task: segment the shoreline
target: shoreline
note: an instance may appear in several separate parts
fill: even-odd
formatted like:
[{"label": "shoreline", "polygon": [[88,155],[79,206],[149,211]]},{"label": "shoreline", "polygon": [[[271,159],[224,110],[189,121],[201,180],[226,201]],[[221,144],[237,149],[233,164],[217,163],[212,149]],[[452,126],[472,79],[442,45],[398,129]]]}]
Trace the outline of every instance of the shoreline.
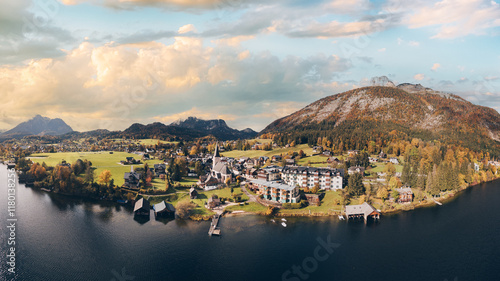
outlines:
[{"label": "shoreline", "polygon": [[[390,215],[402,212],[412,211],[419,208],[424,208],[439,205],[434,200],[442,204],[442,206],[456,198],[459,195],[471,187],[475,187],[486,183],[490,183],[500,179],[500,177],[492,180],[467,186],[467,187],[446,194],[433,200],[427,199],[426,201],[417,203],[413,202],[404,206],[408,206],[407,208],[403,207],[394,209],[381,211],[381,215]],[[333,217],[342,214],[342,211],[319,212],[312,213],[304,212],[289,212],[285,213],[277,212],[271,215],[267,215],[262,212],[242,211],[244,210],[228,211],[224,210],[223,216],[228,217],[232,217],[244,215],[274,216],[277,217]],[[123,206],[116,201],[86,196],[79,194],[64,193],[51,191],[49,192],[41,188],[29,187],[33,189],[76,199],[89,199],[98,202],[104,202],[117,204]],[[209,216],[199,215],[195,215],[189,216],[189,220],[196,221],[207,221]],[[23,185],[27,188],[26,184],[16,182]],[[4,163],[0,165],[6,166]]]}]

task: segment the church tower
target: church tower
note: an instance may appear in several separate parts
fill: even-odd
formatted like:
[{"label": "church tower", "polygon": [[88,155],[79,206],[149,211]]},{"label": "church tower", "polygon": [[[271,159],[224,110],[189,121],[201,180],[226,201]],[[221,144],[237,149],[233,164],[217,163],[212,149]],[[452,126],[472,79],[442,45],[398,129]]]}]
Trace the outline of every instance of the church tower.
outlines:
[{"label": "church tower", "polygon": [[218,143],[216,143],[214,154],[212,161],[213,165],[212,169],[214,169],[217,163],[221,161],[220,160],[221,156],[220,156],[218,147]]}]

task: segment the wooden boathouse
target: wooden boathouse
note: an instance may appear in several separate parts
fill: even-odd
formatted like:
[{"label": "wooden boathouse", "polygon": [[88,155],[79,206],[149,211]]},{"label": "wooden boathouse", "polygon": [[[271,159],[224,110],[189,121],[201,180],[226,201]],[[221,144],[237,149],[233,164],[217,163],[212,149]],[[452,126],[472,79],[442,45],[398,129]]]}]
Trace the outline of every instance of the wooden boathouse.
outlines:
[{"label": "wooden boathouse", "polygon": [[369,204],[365,202],[363,204],[359,205],[349,205],[345,207],[345,212],[347,221],[351,220],[364,219],[365,223],[368,219],[379,220],[380,218],[380,212],[375,209],[374,207]]},{"label": "wooden boathouse", "polygon": [[150,214],[150,209],[151,209],[149,201],[148,201],[143,198],[142,198],[137,201],[136,202],[134,208],[134,215],[137,216],[149,216]]}]

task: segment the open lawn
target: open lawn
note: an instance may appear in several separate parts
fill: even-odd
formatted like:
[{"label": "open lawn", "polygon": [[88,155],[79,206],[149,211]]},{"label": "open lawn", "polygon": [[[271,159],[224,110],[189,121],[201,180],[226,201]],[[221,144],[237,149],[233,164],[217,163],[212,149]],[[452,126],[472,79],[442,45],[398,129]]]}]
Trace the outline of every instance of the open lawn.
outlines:
[{"label": "open lawn", "polygon": [[255,212],[265,212],[267,209],[267,207],[255,202],[248,202],[250,203],[245,203],[240,205],[236,205],[227,207],[226,210],[231,211],[236,211]]},{"label": "open lawn", "polygon": [[313,151],[307,144],[302,144],[294,147],[284,148],[277,148],[270,151],[260,150],[245,150],[247,151],[239,150],[235,150],[222,153],[222,156],[235,158],[248,157],[253,158],[262,156],[266,156],[270,157],[274,155],[286,154],[290,151],[298,152],[302,149],[306,155],[312,155]]},{"label": "open lawn", "polygon": [[179,142],[173,142],[160,140],[154,139],[141,139],[133,140],[113,139],[113,141],[117,143],[121,143],[131,141],[132,143],[146,145],[155,145],[159,142],[163,144],[174,144]]},{"label": "open lawn", "polygon": [[321,206],[307,206],[306,208],[298,209],[280,209],[280,213],[288,214],[297,213],[309,213],[309,211],[312,213],[320,213],[337,212],[341,212],[341,205],[337,205],[335,201],[338,200],[339,203],[341,198],[339,192],[335,191],[326,191],[324,198],[321,201]]},{"label": "open lawn", "polygon": [[310,156],[302,158],[297,161],[297,165],[304,166],[306,166],[309,161],[313,167],[328,167],[328,162],[327,164],[328,157],[324,156],[316,155],[312,156]]},{"label": "open lawn", "polygon": [[[373,164],[376,166],[375,167],[367,170],[365,171],[368,172],[371,174],[375,174],[379,172],[383,172],[385,168],[386,164],[387,163],[378,162]],[[403,166],[401,165],[395,165],[396,171],[397,172],[402,172]]]},{"label": "open lawn", "polygon": [[[106,169],[110,171],[115,184],[119,186],[123,185],[124,181],[124,173],[131,170],[131,165],[123,165],[119,162],[126,159],[126,157],[132,157],[143,162],[140,155],[123,152],[114,152],[111,154],[108,152],[69,152],[67,153],[54,153],[34,154],[29,157],[28,158],[35,162],[41,163],[45,162],[49,166],[55,166],[63,160],[71,164],[75,162],[79,159],[90,161],[95,169],[94,173],[96,181],[101,172]],[[144,161],[151,167],[155,164],[163,162],[159,160],[155,159]],[[143,167],[142,163],[137,165],[132,165],[135,167]]]}]

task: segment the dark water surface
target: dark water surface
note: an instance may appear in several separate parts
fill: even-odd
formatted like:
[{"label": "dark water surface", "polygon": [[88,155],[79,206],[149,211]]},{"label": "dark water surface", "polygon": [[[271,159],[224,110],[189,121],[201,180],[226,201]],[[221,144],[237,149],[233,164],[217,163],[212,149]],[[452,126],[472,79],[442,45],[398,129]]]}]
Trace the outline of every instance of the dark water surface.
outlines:
[{"label": "dark water surface", "polygon": [[[500,180],[469,189],[448,204],[382,217],[381,222],[376,224],[351,223],[341,222],[336,218],[320,219],[301,218],[288,220],[286,228],[271,222],[269,218],[254,216],[229,217],[221,219],[222,237],[208,237],[209,222],[157,221],[138,222],[133,219],[132,210],[115,204],[66,197],[26,188],[22,185],[17,185],[16,274],[10,274],[6,263],[7,247],[7,167],[0,165],[0,280],[205,280],[437,280],[500,280]],[[329,242],[335,245],[327,250],[322,246]]]}]

